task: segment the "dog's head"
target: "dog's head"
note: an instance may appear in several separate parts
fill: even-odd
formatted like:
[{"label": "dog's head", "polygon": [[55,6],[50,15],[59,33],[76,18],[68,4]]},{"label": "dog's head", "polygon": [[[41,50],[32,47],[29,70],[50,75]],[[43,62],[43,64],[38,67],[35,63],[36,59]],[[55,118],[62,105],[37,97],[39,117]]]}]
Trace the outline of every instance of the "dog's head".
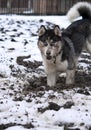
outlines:
[{"label": "dog's head", "polygon": [[47,29],[42,25],[39,30],[38,35],[39,33],[38,46],[43,56],[44,55],[45,56],[47,60],[50,60],[55,57],[59,54],[62,47],[61,36],[61,28],[60,30],[59,26],[56,26],[52,29]]}]

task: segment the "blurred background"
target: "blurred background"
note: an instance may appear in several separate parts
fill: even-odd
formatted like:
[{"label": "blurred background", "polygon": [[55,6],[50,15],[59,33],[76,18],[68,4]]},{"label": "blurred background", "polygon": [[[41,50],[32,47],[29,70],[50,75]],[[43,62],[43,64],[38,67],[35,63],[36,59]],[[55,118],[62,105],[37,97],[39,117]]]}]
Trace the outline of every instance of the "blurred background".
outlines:
[{"label": "blurred background", "polygon": [[71,6],[76,3],[80,1],[86,1],[91,2],[91,0],[0,0],[0,14],[17,14],[32,15],[62,15],[66,14],[66,13]]}]

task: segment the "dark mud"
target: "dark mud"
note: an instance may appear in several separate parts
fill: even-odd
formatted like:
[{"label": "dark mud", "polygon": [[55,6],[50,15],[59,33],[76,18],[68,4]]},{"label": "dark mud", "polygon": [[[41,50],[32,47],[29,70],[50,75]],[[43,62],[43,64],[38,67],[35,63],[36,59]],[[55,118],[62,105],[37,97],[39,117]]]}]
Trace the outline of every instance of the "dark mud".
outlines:
[{"label": "dark mud", "polygon": [[[47,75],[43,76],[42,75],[38,77],[34,76],[31,80],[31,78],[26,79],[28,83],[29,84],[24,84],[22,91],[22,95],[21,93],[20,96],[17,96],[18,93],[19,95],[19,91],[17,92],[15,92],[14,101],[23,101],[26,96],[28,95],[29,97],[30,98],[26,99],[26,102],[30,102],[32,101],[31,97],[31,93],[35,93],[34,98],[36,98],[36,96],[42,97],[45,93],[45,91],[52,90],[55,92],[59,92],[59,93],[66,89],[66,90],[78,88],[76,92],[82,94],[86,95],[90,95],[91,89],[91,75],[90,71],[91,69],[87,69],[89,70],[89,73],[87,73],[83,70],[78,67],[76,71],[75,78],[75,84],[73,85],[65,85],[65,77],[60,77],[58,78],[56,86],[50,88],[46,83],[46,76]],[[43,72],[45,71],[38,68],[38,67],[42,65],[42,62],[34,61],[35,62],[23,61],[26,59],[30,58],[30,56],[25,57],[27,56],[22,57],[20,56],[19,58],[18,56],[16,61],[18,65],[21,65],[25,67],[26,69],[26,74],[28,71],[28,69],[31,69],[31,71],[38,74],[39,73]],[[71,109],[72,106],[74,106],[74,102],[67,102],[62,106],[60,106],[56,103],[52,102],[48,102],[48,106],[44,108],[41,108],[43,107],[38,108],[38,112],[42,114],[43,113],[48,110],[52,110],[57,111],[61,108],[67,109]],[[7,128],[14,126],[21,126],[28,129],[34,128],[33,122],[29,122],[31,123],[23,125],[21,124],[11,123],[4,125],[6,124],[0,124],[0,130],[5,130]],[[55,125],[60,126],[64,126],[64,130],[80,130],[80,128],[74,128],[74,123],[68,123],[58,122],[60,123]],[[18,70],[17,72],[16,70],[16,75],[13,75],[15,72],[14,70],[13,72],[14,65],[13,67],[11,66],[12,75],[14,76],[17,77],[17,75],[22,73],[22,71]],[[51,99],[56,96],[50,94],[48,98]],[[12,84],[10,89],[14,89]],[[82,127],[82,125],[84,126],[86,124],[80,124]],[[89,127],[88,126],[88,130],[90,130],[91,128]],[[37,104],[40,101],[36,101]],[[88,88],[90,89],[87,89]]]},{"label": "dark mud", "polygon": [[4,125],[6,124],[0,124],[0,130],[4,130],[8,128],[9,127],[18,126],[16,125],[20,126],[24,126],[23,127],[28,129],[33,128],[34,128],[33,124],[31,123],[23,125],[23,124],[10,123],[8,124]]},{"label": "dark mud", "polygon": [[[65,83],[66,78],[64,77],[58,77],[56,86],[49,88],[51,87],[47,86],[46,79],[46,75],[42,75],[43,72],[44,74],[44,70],[39,68],[41,65],[42,67],[42,62],[34,61],[35,62],[28,61],[28,58],[31,58],[31,55],[27,55],[29,56],[21,56],[17,57],[16,61],[18,65],[23,66],[27,69],[25,69],[26,75],[28,72],[31,76],[31,72],[35,74],[39,74],[39,77],[35,75],[33,75],[33,78],[28,78],[24,79],[25,77],[25,75],[23,75],[23,80],[25,80],[27,81],[22,88],[22,93],[19,91],[15,92],[14,101],[23,101],[28,94],[29,98],[26,99],[26,102],[30,102],[33,100],[30,98],[34,96],[31,96],[31,93],[35,93],[34,98],[39,97],[43,98],[42,97],[45,93],[45,91],[54,90],[52,91],[57,92],[59,93],[63,91],[61,90],[71,90],[77,88],[76,93],[78,93],[86,95],[91,95],[91,72],[90,59],[89,61],[89,62],[83,59],[81,60],[79,61],[83,63],[89,64],[88,69],[87,67],[88,73],[80,66],[80,67],[78,66],[76,70],[75,77],[75,84],[67,86]],[[43,107],[39,107],[37,111],[42,114],[43,113],[48,110],[52,110],[57,111],[61,108],[67,109],[71,109],[72,106],[74,106],[74,102],[68,101],[66,103],[61,106],[56,103],[52,102],[48,102],[48,106],[44,108]],[[0,130],[5,130],[7,128],[18,125],[28,129],[34,128],[33,122],[29,122],[31,123],[23,125],[21,124],[11,123],[4,125],[6,124],[1,124],[0,126]],[[60,123],[55,125],[60,126],[64,126],[64,130],[80,130],[80,128],[72,128],[75,126],[74,123],[68,123],[58,122]],[[10,66],[12,74],[15,77],[19,77],[17,76],[22,75],[22,71],[18,69],[14,68],[14,66]],[[52,99],[56,96],[54,95],[49,95],[48,99]],[[83,58],[87,58],[89,59],[91,58],[86,55],[84,56],[82,55]],[[14,92],[14,85],[11,85],[10,89],[13,89]],[[80,126],[85,126],[84,122],[83,124],[80,124]],[[91,128],[89,127],[88,126],[88,130],[90,130]],[[36,103],[39,103],[39,101],[36,101]],[[20,95],[20,96],[18,95],[19,93]],[[3,79],[2,75],[1,76]],[[20,85],[19,87],[21,87]],[[11,95],[12,97],[12,94]]]},{"label": "dark mud", "polygon": [[28,68],[35,69],[42,65],[42,62],[33,61],[35,62],[28,61],[30,62],[24,61],[24,60],[32,57],[31,56],[31,55],[28,56],[21,56],[17,57],[17,60],[16,61],[18,65],[21,65]]},{"label": "dark mud", "polygon": [[[78,92],[81,93],[88,95],[89,95],[89,92],[84,88],[89,87],[90,89],[91,85],[91,65],[89,65],[87,69],[88,71],[88,73],[84,71],[84,69],[83,68],[78,66],[76,70],[75,77],[75,84],[71,85],[69,85],[69,86],[65,84],[65,82],[66,78],[64,77],[58,77],[56,86],[49,88],[51,87],[47,86],[46,79],[46,75],[44,76],[36,77],[36,76],[32,79],[28,79],[28,80],[29,86],[28,84],[26,88],[25,86],[26,91],[32,90],[33,92],[42,91],[49,90],[51,89],[55,91],[61,92],[61,90],[66,89],[70,89],[78,87],[79,88]],[[17,57],[17,61],[16,59],[17,64],[21,65],[27,68],[27,70],[30,69],[34,72],[38,74],[39,73],[41,73],[41,71],[45,72],[43,71],[45,70],[41,70],[37,68],[42,65],[42,62],[34,61],[35,62],[27,61],[23,61],[26,59],[31,57],[30,55],[28,56]],[[89,60],[83,60],[85,59],[79,61],[83,63],[89,64],[91,63],[91,61],[89,61],[89,63],[86,62]],[[90,56],[86,55],[82,55],[82,58],[86,58],[90,59]]]},{"label": "dark mud", "polygon": [[[47,86],[46,79],[46,75],[42,75],[43,72],[44,74],[44,70],[39,68],[41,65],[42,67],[42,62],[37,61],[31,62],[29,59],[31,58],[31,54],[27,56],[18,56],[16,59],[16,63],[20,66],[26,67],[25,68],[25,74],[22,74],[22,72],[19,68],[15,68],[15,66],[11,64],[9,67],[10,67],[11,71],[11,75],[17,78],[17,82],[20,82],[18,81],[21,76],[24,82],[27,81],[22,87],[21,84],[18,88],[22,88],[22,92],[18,89],[18,91],[14,90],[15,88],[14,84],[11,84],[10,88],[8,89],[12,89],[14,92],[14,96],[13,93],[9,93],[9,95],[14,97],[13,100],[16,101],[20,101],[24,100],[27,95],[28,95],[29,98],[26,99],[26,102],[30,102],[32,101],[31,97],[37,98],[35,97],[37,96],[42,97],[45,93],[45,91],[52,90],[59,93],[63,91],[61,90],[71,90],[77,88],[78,88],[76,92],[77,93],[83,94],[86,95],[91,95],[91,58],[87,53],[83,54],[81,56],[82,59],[78,61],[81,63],[89,64],[88,65],[87,69],[88,73],[84,70],[83,66],[77,66],[75,77],[75,84],[69,86],[65,84],[65,77],[60,77],[57,79],[57,83],[56,86],[49,88],[51,87]],[[67,109],[69,108],[70,110],[73,105],[74,107],[74,102],[67,101],[63,106],[61,106],[56,103],[52,102],[48,102],[48,106],[44,108],[41,107],[37,109],[39,113],[43,113],[48,110],[52,110],[57,111],[61,108]],[[18,125],[28,129],[34,128],[33,122],[31,122],[27,124],[21,124],[11,123],[4,125],[6,124],[0,124],[0,130],[4,130],[10,127]],[[60,127],[63,126],[64,126],[64,130],[80,130],[80,128],[72,128],[76,125],[72,122],[73,123],[67,123],[59,122],[58,124],[54,124]],[[14,42],[18,42],[13,38],[24,34],[22,33],[18,33],[16,36],[12,35],[11,37],[11,41]],[[33,78],[25,78],[27,73],[29,73],[31,76],[31,73],[34,73]],[[48,99],[52,99],[55,97],[54,93],[53,95],[49,95]],[[48,28],[49,26],[53,27],[55,25],[48,22],[47,21]],[[24,42],[24,45],[25,47],[27,43],[28,45],[28,41],[26,39]],[[4,33],[6,33],[5,32],[4,28],[1,28],[1,32]],[[15,50],[15,48],[10,48],[9,51],[11,51]],[[0,74],[0,78],[4,78],[4,75]],[[36,34],[32,33],[31,34],[32,36],[36,36]],[[80,126],[85,125],[84,123],[81,123]],[[17,21],[20,27],[20,21]],[[91,127],[88,127],[88,130],[91,130]],[[12,30],[16,32],[17,32],[17,29]],[[42,21],[44,20],[40,20],[40,23],[44,22]],[[32,93],[36,94],[32,96],[31,93]],[[0,41],[5,41],[2,39],[0,39]],[[6,90],[6,88],[3,88],[1,89]],[[40,101],[36,101],[37,104]],[[3,104],[3,102],[0,102],[0,104]],[[39,76],[34,75],[36,74],[39,75]],[[6,82],[5,84],[8,86],[8,85]],[[23,23],[25,22],[23,21],[22,21]]]}]

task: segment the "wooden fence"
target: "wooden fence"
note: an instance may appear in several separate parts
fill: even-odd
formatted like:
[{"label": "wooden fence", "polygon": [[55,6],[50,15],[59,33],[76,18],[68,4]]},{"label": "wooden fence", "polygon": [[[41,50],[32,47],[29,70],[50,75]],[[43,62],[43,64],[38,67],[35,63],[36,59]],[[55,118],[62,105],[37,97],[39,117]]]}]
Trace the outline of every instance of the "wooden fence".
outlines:
[{"label": "wooden fence", "polygon": [[71,6],[77,2],[82,1],[86,1],[91,2],[91,0],[0,0],[0,14],[19,14],[34,15],[61,15],[66,13]]}]

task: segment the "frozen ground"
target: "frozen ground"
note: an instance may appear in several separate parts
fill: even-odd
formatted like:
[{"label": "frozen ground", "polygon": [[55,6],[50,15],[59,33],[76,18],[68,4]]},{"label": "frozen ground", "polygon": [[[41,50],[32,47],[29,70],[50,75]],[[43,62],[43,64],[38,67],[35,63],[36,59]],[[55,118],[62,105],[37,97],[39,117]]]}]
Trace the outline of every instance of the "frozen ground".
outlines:
[{"label": "frozen ground", "polygon": [[0,16],[0,130],[29,130],[27,129],[36,130],[91,130],[91,71],[90,73],[91,67],[91,59],[89,54],[84,51],[79,59],[79,62],[77,67],[76,78],[76,84],[73,86],[69,86],[69,87],[65,85],[65,77],[59,77],[57,84],[54,88],[49,88],[46,85],[46,75],[45,75],[39,50],[38,51],[37,44],[37,40],[38,38],[37,33],[38,29],[42,24],[48,27],[53,27],[55,23],[62,27],[66,28],[70,23],[65,16],[44,16],[46,17],[40,16],[34,16],[36,17],[30,16]]}]

